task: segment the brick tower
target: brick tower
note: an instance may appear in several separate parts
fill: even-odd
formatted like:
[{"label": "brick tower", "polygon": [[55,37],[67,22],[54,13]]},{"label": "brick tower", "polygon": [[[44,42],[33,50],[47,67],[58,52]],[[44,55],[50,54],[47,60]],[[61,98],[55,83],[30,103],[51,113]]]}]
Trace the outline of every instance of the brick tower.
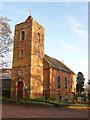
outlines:
[{"label": "brick tower", "polygon": [[11,97],[20,98],[29,98],[42,96],[43,92],[43,66],[44,48],[44,28],[31,17],[33,16],[29,16],[26,20],[26,21],[16,25],[15,28],[14,42],[13,59],[13,70],[12,74],[11,89]]}]

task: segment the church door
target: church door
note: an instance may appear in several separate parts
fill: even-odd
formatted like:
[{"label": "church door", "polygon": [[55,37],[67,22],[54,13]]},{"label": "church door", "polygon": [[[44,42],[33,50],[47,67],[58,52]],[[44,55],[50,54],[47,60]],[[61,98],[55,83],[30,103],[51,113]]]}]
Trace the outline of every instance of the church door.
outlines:
[{"label": "church door", "polygon": [[22,99],[23,97],[23,82],[21,81],[18,82],[17,91],[17,98]]}]

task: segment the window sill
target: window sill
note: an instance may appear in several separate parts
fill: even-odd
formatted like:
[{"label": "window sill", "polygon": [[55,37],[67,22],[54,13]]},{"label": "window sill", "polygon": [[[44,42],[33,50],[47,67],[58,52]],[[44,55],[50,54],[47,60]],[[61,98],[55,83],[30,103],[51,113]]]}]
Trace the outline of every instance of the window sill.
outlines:
[{"label": "window sill", "polygon": [[60,88],[56,90],[62,90]]}]

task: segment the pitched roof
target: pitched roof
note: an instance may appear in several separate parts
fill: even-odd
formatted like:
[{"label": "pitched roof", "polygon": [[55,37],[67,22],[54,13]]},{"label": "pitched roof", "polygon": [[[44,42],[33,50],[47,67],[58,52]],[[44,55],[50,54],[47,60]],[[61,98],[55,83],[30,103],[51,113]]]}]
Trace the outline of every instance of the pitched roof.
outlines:
[{"label": "pitched roof", "polygon": [[25,20],[25,22],[33,19],[31,15]]},{"label": "pitched roof", "polygon": [[50,65],[50,66],[59,70],[64,71],[66,72],[76,74],[74,72],[63,63],[60,61],[45,54],[45,58]]}]

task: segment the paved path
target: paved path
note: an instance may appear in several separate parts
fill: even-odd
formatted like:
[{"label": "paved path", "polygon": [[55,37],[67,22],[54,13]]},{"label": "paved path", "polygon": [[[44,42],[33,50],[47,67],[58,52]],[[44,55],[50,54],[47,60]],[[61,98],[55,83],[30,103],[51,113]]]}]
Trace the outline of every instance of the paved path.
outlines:
[{"label": "paved path", "polygon": [[52,107],[36,106],[29,105],[19,104],[3,103],[2,108],[2,117],[5,118],[88,118],[88,111],[86,110],[77,110],[64,108],[56,107]]}]

